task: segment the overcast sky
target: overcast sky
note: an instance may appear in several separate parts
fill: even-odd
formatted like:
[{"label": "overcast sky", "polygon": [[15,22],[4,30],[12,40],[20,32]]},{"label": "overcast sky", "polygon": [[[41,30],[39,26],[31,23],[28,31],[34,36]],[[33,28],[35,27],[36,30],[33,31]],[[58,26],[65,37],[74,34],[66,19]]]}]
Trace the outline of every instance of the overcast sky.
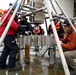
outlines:
[{"label": "overcast sky", "polygon": [[12,3],[16,0],[0,0],[0,9],[1,9],[5,10],[9,8],[9,3]]}]

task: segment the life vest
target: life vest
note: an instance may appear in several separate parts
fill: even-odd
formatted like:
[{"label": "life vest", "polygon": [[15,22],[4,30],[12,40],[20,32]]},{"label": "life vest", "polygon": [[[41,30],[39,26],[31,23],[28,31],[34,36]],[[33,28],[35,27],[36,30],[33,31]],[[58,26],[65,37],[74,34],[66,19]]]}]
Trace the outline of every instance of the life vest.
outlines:
[{"label": "life vest", "polygon": [[41,34],[41,31],[40,26],[34,26],[33,30],[33,34]]},{"label": "life vest", "polygon": [[[60,21],[58,21],[55,25],[57,32],[60,28]],[[51,24],[49,27],[50,32],[54,32],[52,30]]]},{"label": "life vest", "polygon": [[74,24],[75,29],[76,28],[76,24]]},{"label": "life vest", "polygon": [[60,28],[60,21],[58,21],[55,26],[56,26],[56,27],[57,32]]}]

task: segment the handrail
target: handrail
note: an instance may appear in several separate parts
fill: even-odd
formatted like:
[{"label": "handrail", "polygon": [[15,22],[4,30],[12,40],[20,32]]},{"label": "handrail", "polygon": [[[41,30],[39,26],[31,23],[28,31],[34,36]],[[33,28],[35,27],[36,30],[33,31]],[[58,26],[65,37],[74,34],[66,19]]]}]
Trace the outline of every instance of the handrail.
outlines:
[{"label": "handrail", "polygon": [[[60,43],[57,33],[55,26],[53,21],[51,21],[51,24],[55,38],[59,51],[62,63],[64,69],[65,75],[70,75],[70,73],[65,59],[62,48],[60,44]],[[46,5],[49,17],[50,20],[53,19],[51,14],[51,10],[48,8],[50,8],[49,4],[49,0],[45,0],[45,5]],[[63,63],[63,61],[64,61],[64,62]]]},{"label": "handrail", "polygon": [[12,5],[10,9],[3,20],[0,22],[0,27],[2,25],[10,13],[13,8],[17,2],[19,0],[15,0],[17,1]]},{"label": "handrail", "polygon": [[13,20],[14,20],[14,18],[18,10],[22,0],[19,0],[18,3],[17,7],[15,9],[13,14],[12,15],[12,16],[9,21],[2,35],[0,39],[0,45],[1,45],[9,29]]}]

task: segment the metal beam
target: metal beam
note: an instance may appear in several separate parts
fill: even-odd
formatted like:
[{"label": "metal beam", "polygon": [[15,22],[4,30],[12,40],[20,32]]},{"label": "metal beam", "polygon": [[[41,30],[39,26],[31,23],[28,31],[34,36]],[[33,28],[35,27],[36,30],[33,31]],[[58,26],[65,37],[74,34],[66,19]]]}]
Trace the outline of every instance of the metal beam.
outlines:
[{"label": "metal beam", "polygon": [[76,28],[75,28],[70,20],[66,14],[61,6],[58,1],[55,0],[56,4],[57,4],[61,11],[69,22],[71,27],[72,27],[72,28],[76,33]]},{"label": "metal beam", "polygon": [[25,16],[28,16],[34,14],[43,10],[44,9],[46,8],[44,7],[41,8],[33,12],[27,13],[29,14],[25,14]]},{"label": "metal beam", "polygon": [[2,25],[10,13],[13,8],[17,2],[19,0],[16,0],[16,1],[11,7],[5,17],[0,23],[0,27]]},{"label": "metal beam", "polygon": [[53,6],[53,2],[52,1],[54,0],[50,0],[50,2],[56,14],[57,14],[57,12],[54,5]]},{"label": "metal beam", "polygon": [[[55,38],[58,48],[60,55],[63,67],[65,74],[66,75],[70,75],[70,73],[66,62],[62,48],[60,44],[60,43],[57,33],[55,26],[53,21],[51,21],[51,24]],[[51,13],[51,9],[48,9],[51,7],[47,4],[49,4],[49,0],[45,0],[45,5],[46,5],[49,17],[50,20],[53,19]],[[64,61],[64,62],[63,63],[63,61]]]},{"label": "metal beam", "polygon": [[23,7],[35,10],[37,10],[37,8],[36,7],[32,7],[28,5],[24,5]]},{"label": "metal beam", "polygon": [[13,13],[12,16],[9,21],[2,35],[0,39],[0,45],[1,45],[5,37],[6,36],[9,29],[13,20],[14,20],[14,18],[19,8],[20,4],[22,0],[19,0],[18,3],[18,4]]}]

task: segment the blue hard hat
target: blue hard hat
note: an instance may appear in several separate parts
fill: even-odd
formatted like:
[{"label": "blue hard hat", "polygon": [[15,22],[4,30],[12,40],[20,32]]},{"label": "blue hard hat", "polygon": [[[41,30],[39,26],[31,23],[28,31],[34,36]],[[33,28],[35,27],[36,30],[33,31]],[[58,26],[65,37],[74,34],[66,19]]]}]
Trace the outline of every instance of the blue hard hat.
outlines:
[{"label": "blue hard hat", "polygon": [[[13,8],[14,9],[17,7],[18,3],[16,3]],[[20,12],[21,8],[22,7],[19,7],[18,12]],[[11,6],[15,3],[10,3],[9,6]]]}]

